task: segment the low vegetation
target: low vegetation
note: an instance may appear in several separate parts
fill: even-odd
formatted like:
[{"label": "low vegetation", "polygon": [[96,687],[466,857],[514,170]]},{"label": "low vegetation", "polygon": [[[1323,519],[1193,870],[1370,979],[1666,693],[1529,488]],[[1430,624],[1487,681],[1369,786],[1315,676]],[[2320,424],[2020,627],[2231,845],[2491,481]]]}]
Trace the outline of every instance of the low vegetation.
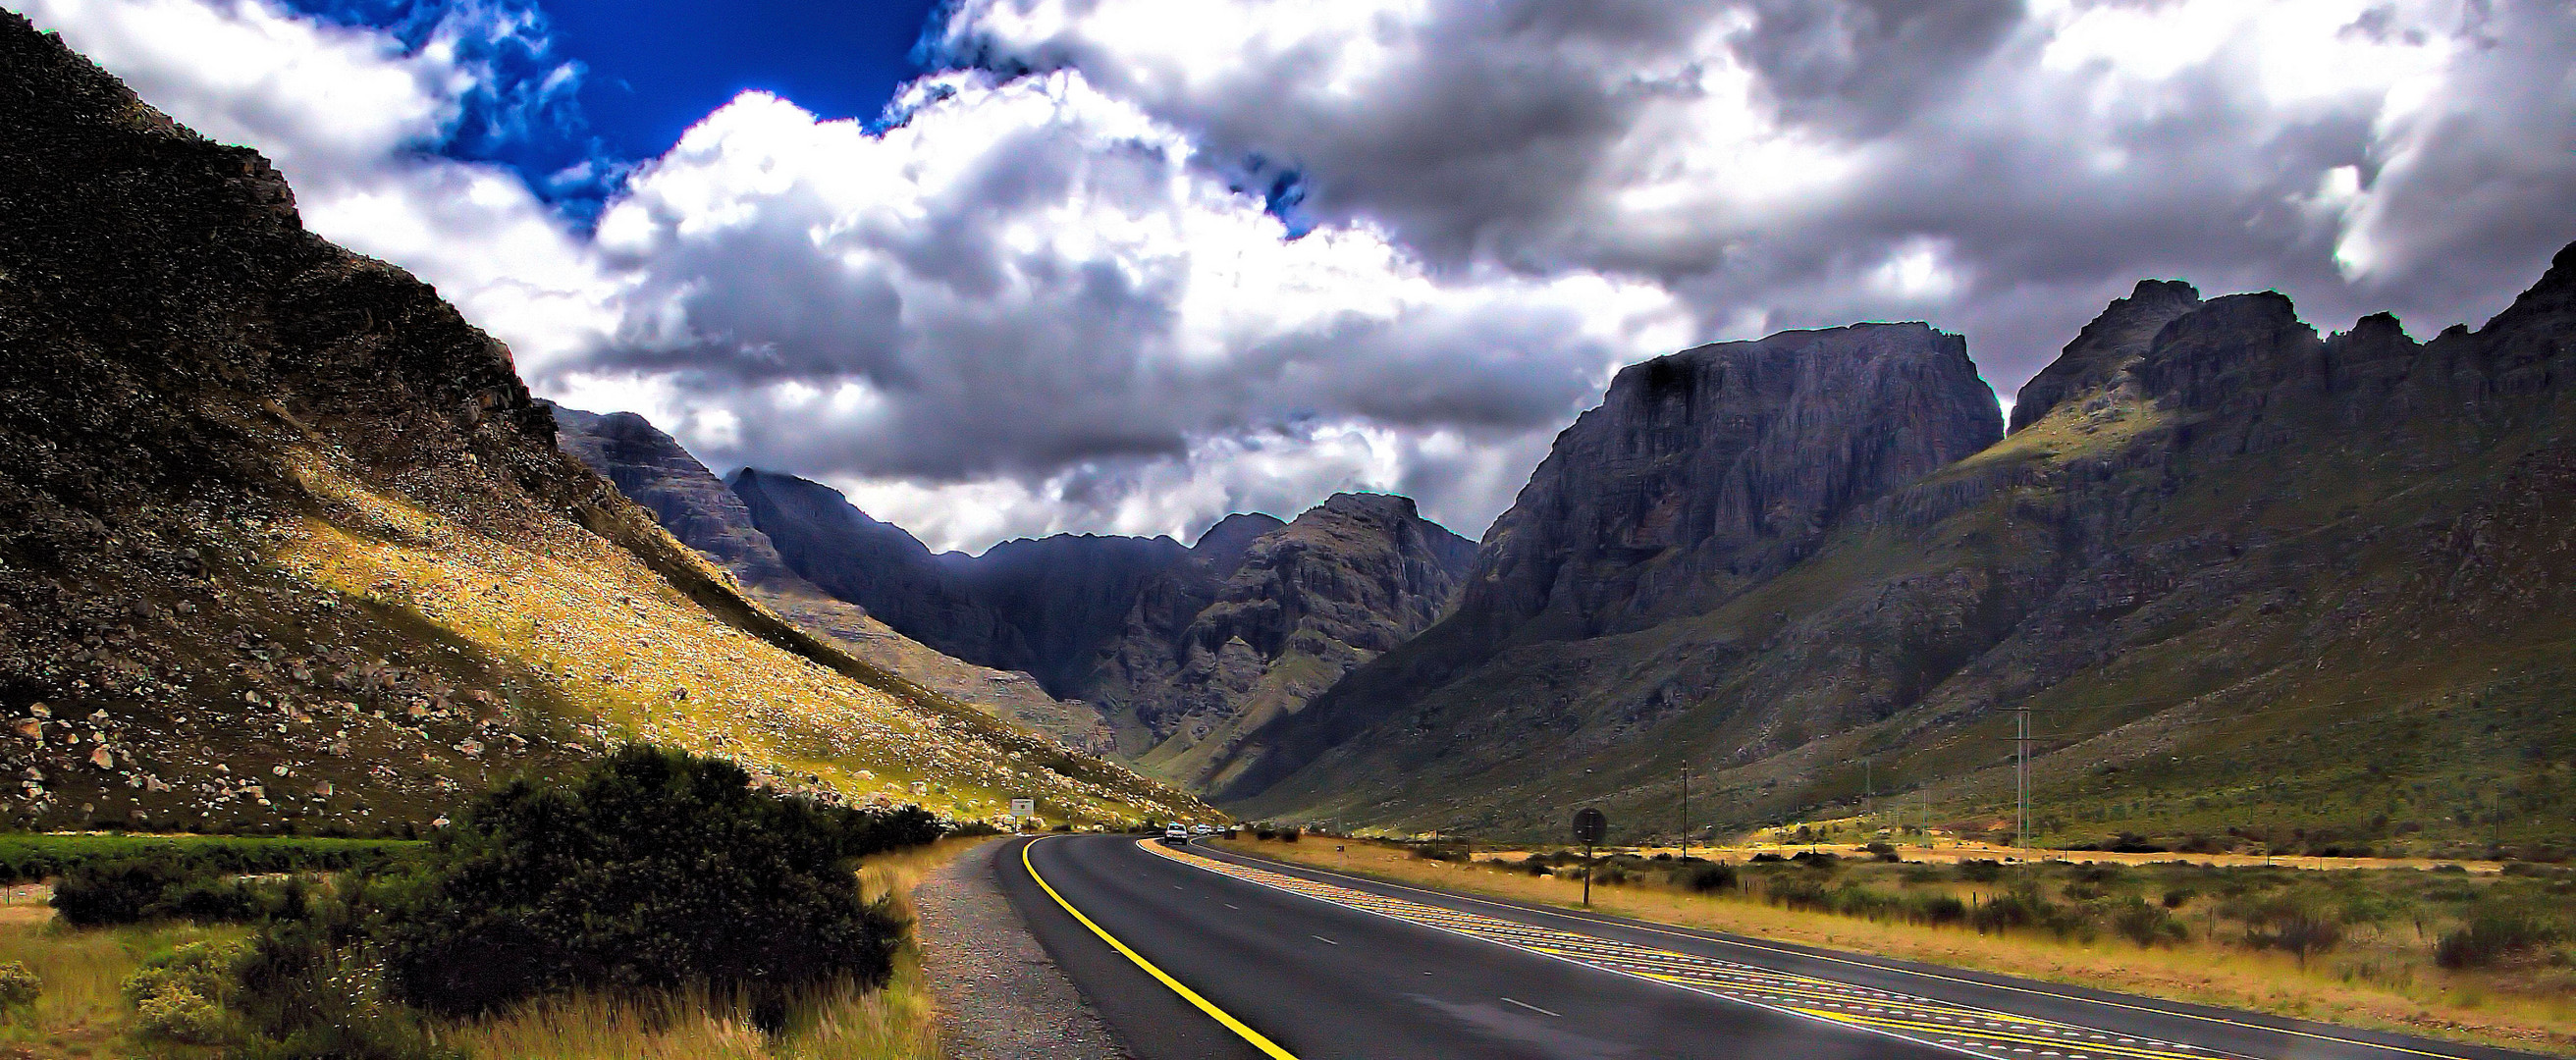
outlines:
[{"label": "low vegetation", "polygon": [[834,807],[761,790],[731,762],[632,745],[577,777],[551,783],[515,782],[484,795],[432,843],[389,848],[348,868],[249,875],[226,871],[221,841],[169,840],[167,847],[81,861],[55,880],[51,911],[14,905],[0,926],[0,1043],[26,1046],[34,1057],[98,1055],[395,1060],[478,1057],[891,1057],[936,1055],[929,994],[907,940],[909,889],[945,827],[917,808],[888,811]]},{"label": "low vegetation", "polygon": [[1622,915],[1807,944],[1998,971],[2185,1000],[2576,1056],[2576,870],[2516,862],[2501,872],[2472,873],[2460,868],[2311,870],[2166,862],[2135,865],[1967,861],[1928,865],[1893,845],[1881,851],[1765,853],[1734,863],[1617,853],[1590,863],[1573,851],[1475,851],[1458,842],[1405,844],[1348,839],[1298,845],[1253,839],[1235,846],[1283,860],[1519,900],[1575,906],[1590,874],[1594,908]]}]

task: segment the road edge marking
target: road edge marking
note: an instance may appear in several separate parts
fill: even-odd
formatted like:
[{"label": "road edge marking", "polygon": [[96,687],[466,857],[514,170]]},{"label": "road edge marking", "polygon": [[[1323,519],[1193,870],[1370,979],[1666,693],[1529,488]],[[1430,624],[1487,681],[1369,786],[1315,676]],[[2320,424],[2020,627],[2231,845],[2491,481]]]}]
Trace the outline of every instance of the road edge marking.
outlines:
[{"label": "road edge marking", "polygon": [[1183,984],[1115,937],[1079,910],[1051,886],[1035,868],[1028,851],[1047,836],[1023,844],[1021,860],[1030,877],[1063,909],[1100,938],[1167,987],[1274,1060],[1297,1060],[1296,1057]]},{"label": "road edge marking", "polygon": [[[1958,984],[2195,1021],[2440,1060],[2470,1060],[2462,1056],[2280,1027],[2273,1027],[2225,1018],[1958,977],[1817,952],[1808,952],[1638,921],[1610,920],[1569,911],[1499,901],[1308,866],[1222,848],[1210,848],[1235,856],[1310,873],[1512,910],[1795,957],[1805,958]],[[2495,1048],[2471,1043],[2436,1043],[2468,1045],[2473,1048]]]}]

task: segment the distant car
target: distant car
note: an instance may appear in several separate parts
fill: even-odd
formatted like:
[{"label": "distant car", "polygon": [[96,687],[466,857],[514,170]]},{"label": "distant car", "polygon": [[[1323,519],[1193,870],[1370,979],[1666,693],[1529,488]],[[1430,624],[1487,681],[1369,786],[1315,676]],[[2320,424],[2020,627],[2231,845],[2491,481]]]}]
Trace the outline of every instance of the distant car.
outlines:
[{"label": "distant car", "polygon": [[1171,846],[1182,846],[1186,845],[1190,837],[1189,829],[1184,825],[1177,823],[1168,824],[1161,842]]},{"label": "distant car", "polygon": [[1213,827],[1205,824],[1199,824],[1192,827],[1191,831],[1193,835],[1197,835],[1202,836],[1210,834],[1216,830]]}]

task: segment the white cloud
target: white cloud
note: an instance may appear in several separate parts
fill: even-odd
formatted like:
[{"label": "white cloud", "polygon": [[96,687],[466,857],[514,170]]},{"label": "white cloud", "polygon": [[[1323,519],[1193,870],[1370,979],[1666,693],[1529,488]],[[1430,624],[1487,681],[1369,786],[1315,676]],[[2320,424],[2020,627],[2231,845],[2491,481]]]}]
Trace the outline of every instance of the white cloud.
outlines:
[{"label": "white cloud", "polygon": [[[963,0],[948,27],[952,54],[989,68],[928,77],[906,90],[881,134],[755,92],[733,100],[636,173],[586,238],[550,213],[514,174],[427,156],[476,92],[561,93],[573,75],[508,89],[441,37],[411,53],[385,35],[302,21],[258,0],[37,0],[30,12],[187,124],[278,158],[317,231],[415,270],[516,349],[534,385],[573,406],[643,411],[720,468],[748,462],[823,478],[938,546],[1061,530],[1188,534],[1229,509],[1295,510],[1341,488],[1397,489],[1471,536],[1507,503],[1550,439],[1622,363],[1702,341],[1862,319],[1922,318],[1967,335],[1987,376],[2008,391],[2139,276],[2185,276],[2210,291],[2279,287],[2324,326],[2392,307],[2427,331],[2496,310],[2566,238],[2576,203],[2576,11],[2548,0],[1782,0],[1417,0],[1323,5],[1254,0]],[[1294,183],[1302,192],[1293,240],[1262,195]]]}]

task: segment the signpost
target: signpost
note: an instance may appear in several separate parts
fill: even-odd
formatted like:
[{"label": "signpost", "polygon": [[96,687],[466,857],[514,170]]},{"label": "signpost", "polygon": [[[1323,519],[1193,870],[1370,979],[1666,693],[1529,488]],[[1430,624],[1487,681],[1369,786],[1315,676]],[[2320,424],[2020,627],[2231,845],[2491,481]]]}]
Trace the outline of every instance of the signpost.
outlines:
[{"label": "signpost", "polygon": [[1034,816],[1036,812],[1036,801],[1032,798],[1015,798],[1010,801],[1010,814],[1017,819],[1024,819]]},{"label": "signpost", "polygon": [[1598,808],[1587,807],[1578,811],[1573,820],[1574,838],[1585,846],[1585,863],[1583,904],[1588,907],[1592,878],[1594,874],[1593,847],[1606,837],[1607,827],[1606,817]]}]

